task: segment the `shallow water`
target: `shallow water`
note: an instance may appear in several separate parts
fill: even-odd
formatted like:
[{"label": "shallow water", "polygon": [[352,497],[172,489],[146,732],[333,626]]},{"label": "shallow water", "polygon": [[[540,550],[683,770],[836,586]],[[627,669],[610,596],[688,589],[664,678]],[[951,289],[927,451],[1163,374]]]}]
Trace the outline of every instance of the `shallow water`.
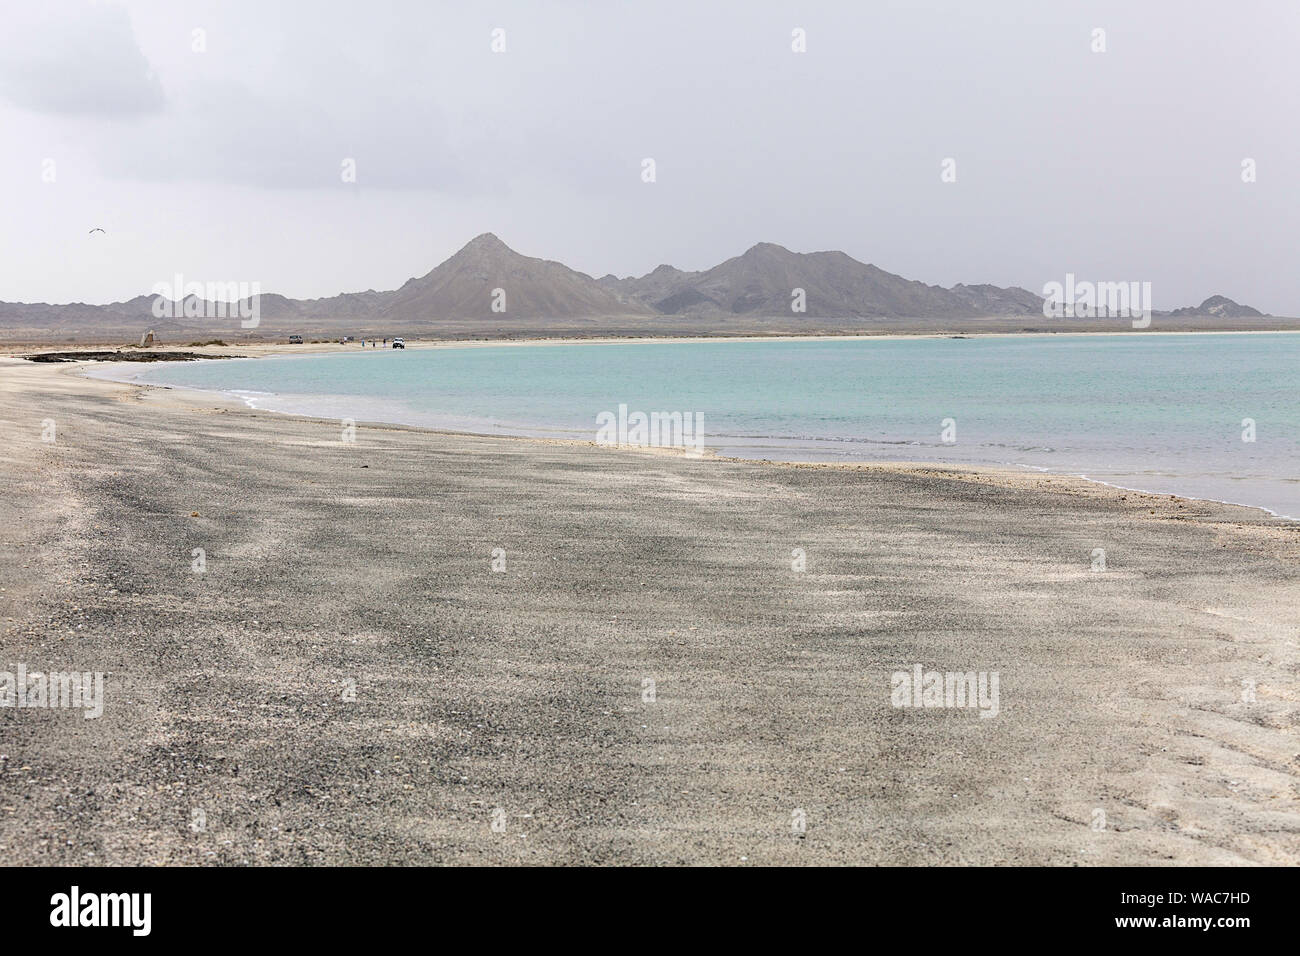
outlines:
[{"label": "shallow water", "polygon": [[[365,351],[251,360],[163,364],[145,369],[134,380],[236,392],[252,406],[278,411],[488,433],[596,439],[598,414],[617,410],[702,413],[705,443],[725,454],[761,459],[866,461],[899,460],[1003,465],[1085,476],[1130,488],[1255,505],[1286,516],[1300,516],[1300,336],[1283,333],[1176,335],[1151,333],[1118,335],[657,343],[466,347]],[[1254,422],[1254,441],[1243,441],[1244,419]]]}]

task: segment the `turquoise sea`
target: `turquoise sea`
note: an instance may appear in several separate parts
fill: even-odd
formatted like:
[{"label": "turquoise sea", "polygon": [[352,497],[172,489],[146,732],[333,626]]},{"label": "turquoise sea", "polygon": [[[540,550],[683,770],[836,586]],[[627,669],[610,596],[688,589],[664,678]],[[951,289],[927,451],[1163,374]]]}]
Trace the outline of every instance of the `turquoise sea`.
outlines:
[{"label": "turquoise sea", "polygon": [[894,460],[986,464],[1079,475],[1130,488],[1255,505],[1285,516],[1300,517],[1300,336],[1285,333],[1185,335],[1151,333],[1117,335],[591,344],[384,349],[263,359],[160,364],[143,370],[134,380],[224,391],[263,409],[365,421],[383,421],[481,433],[595,439],[599,413],[628,410],[700,413],[706,445],[724,454],[760,459],[860,461]]}]

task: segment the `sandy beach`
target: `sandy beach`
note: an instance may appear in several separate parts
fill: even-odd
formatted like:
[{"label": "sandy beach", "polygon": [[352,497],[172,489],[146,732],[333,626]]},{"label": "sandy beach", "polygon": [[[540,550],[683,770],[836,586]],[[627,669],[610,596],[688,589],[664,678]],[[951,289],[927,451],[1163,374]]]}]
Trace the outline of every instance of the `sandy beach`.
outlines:
[{"label": "sandy beach", "polygon": [[[10,863],[171,864],[1271,864],[1300,862],[1296,673],[1300,657],[1300,525],[1240,507],[1119,491],[1073,479],[920,465],[798,466],[640,454],[583,444],[465,436],[362,423],[349,443],[337,423],[253,411],[215,395],[85,379],[81,367],[0,358],[0,471],[6,492],[0,507],[0,670],[104,672],[104,714],[0,708],[0,851]],[[922,668],[998,674],[1000,700],[991,720],[974,709],[894,707],[890,676]]]}]

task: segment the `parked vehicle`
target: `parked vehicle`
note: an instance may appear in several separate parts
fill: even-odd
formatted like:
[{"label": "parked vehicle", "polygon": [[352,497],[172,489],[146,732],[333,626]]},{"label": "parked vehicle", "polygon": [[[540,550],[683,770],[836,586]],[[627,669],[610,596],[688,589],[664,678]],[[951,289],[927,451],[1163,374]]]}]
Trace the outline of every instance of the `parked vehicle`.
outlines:
[{"label": "parked vehicle", "polygon": [[394,338],[392,344],[392,348],[397,349],[405,349],[404,339],[399,337],[400,338]]},{"label": "parked vehicle", "polygon": [[304,343],[303,336],[294,334],[289,336],[289,341],[288,339],[290,345],[300,345]]}]

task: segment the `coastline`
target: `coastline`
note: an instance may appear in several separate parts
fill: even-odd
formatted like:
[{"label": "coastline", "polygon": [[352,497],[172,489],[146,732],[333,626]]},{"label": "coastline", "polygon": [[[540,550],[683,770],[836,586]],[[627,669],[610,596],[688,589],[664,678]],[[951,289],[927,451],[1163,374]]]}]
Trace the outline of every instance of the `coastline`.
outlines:
[{"label": "coastline", "polygon": [[[592,441],[518,434],[466,431],[379,420],[357,420],[358,427],[405,430],[442,435],[597,448],[618,453],[691,458],[778,467],[847,469],[951,475],[958,480],[993,482],[1014,490],[1034,490],[1055,483],[1056,490],[1074,483],[1079,488],[1106,489],[1121,501],[1137,495],[1136,500],[1156,504],[1169,500],[1181,503],[1244,509],[1300,530],[1300,517],[1283,514],[1261,505],[1213,498],[1163,492],[1119,484],[1083,474],[1041,471],[1024,466],[956,463],[907,459],[884,461],[835,461],[760,459],[724,455],[707,446],[700,454],[677,448],[626,445],[604,446]],[[193,392],[194,400],[181,403],[191,405],[217,401],[232,409],[270,414],[307,422],[336,424],[336,419],[254,406],[249,400],[225,391],[145,382],[91,373],[114,365],[142,374],[149,366],[89,361],[48,367],[87,380],[170,393],[174,397]],[[243,357],[251,359],[284,356],[271,352]],[[586,340],[568,340],[549,344],[593,344]],[[294,354],[330,354],[324,350]],[[528,342],[519,345],[547,344]],[[1170,334],[1203,334],[1190,332]]]},{"label": "coastline", "polygon": [[[1059,479],[1070,478],[1153,499],[1171,496],[1171,492],[1120,483],[1080,472],[1042,471],[1037,466],[989,463],[961,463],[912,459],[884,461],[827,461],[814,458],[746,458],[726,454],[716,447],[704,450],[704,457],[720,460],[752,461],[766,464],[856,468],[876,465],[979,471],[1000,475],[1047,474]],[[239,397],[225,391],[138,381],[154,363],[75,362],[76,373],[93,380],[110,381],[145,388],[186,389],[273,414],[321,420],[319,415],[258,406],[253,398]],[[626,342],[619,340],[532,340],[521,342],[414,342],[408,348],[478,348],[508,345],[530,346],[555,345],[694,343],[719,340],[704,338],[685,338],[676,340],[642,339]],[[414,428],[440,434],[456,434],[536,441],[584,444],[583,440],[547,436],[543,427],[532,433],[517,431],[484,432],[377,419],[357,421],[368,426],[393,426]],[[239,350],[239,357],[250,359],[365,352],[354,344],[339,346],[332,348],[305,346],[286,353],[283,347],[269,346],[256,350]],[[1300,518],[1263,505],[1174,492],[1172,498],[1254,509],[1280,521],[1297,522]],[[814,341],[821,337],[780,336],[767,338],[730,339],[726,341]],[[895,338],[950,338],[946,336],[841,336],[847,340]],[[674,454],[676,450],[625,446],[618,450]],[[230,354],[234,347],[212,348],[213,354]],[[1178,331],[1169,335],[1226,334]],[[1229,334],[1278,334],[1243,331]],[[1096,335],[1105,333],[1080,332],[1071,335]],[[751,444],[736,439],[731,444]],[[117,375],[117,368],[131,375]]]},{"label": "coastline", "polygon": [[[1164,336],[1249,335],[1300,334],[1300,328],[1254,329],[1161,329],[1154,326],[1145,330],[983,331],[900,331],[873,333],[830,332],[801,334],[784,332],[759,334],[641,335],[576,336],[536,334],[516,337],[455,338],[415,337],[415,333],[407,333],[407,349],[450,348],[475,348],[513,346],[677,344],[732,342],[801,342],[879,340],[1084,337],[1106,337],[1156,334]],[[178,341],[149,345],[149,351],[199,351],[216,355],[238,353],[253,357],[319,354],[368,351],[357,343],[319,342],[293,346],[278,342],[261,341],[221,346],[199,344],[189,345]],[[0,341],[0,354],[22,354],[30,352],[63,350],[68,344],[50,340]],[[89,340],[75,345],[80,350],[135,348],[116,340],[95,343]]]},{"label": "coastline", "polygon": [[1221,330],[1179,329],[1162,330],[1153,328],[1148,330],[1113,331],[1007,332],[972,331],[959,333],[941,332],[830,333],[805,335],[781,333],[758,335],[673,336],[669,337],[548,338],[476,340],[416,340],[409,347],[482,347],[504,345],[646,344],[680,344],[700,342],[739,342],[868,340],[953,339],[1051,337],[1140,335],[1147,331],[1165,335],[1231,335],[1300,334],[1300,329]]},{"label": "coastline", "polygon": [[[1124,486],[1086,475],[1048,472],[1007,465],[983,464],[976,465],[907,459],[884,461],[835,461],[759,459],[722,455],[708,446],[700,454],[682,448],[623,445],[602,445],[590,440],[465,431],[378,420],[357,420],[357,427],[507,442],[596,449],[612,453],[745,464],[765,468],[828,469],[947,476],[954,480],[996,484],[1014,491],[1044,490],[1050,484],[1057,493],[1064,490],[1087,496],[1157,505],[1172,500],[1180,509],[1193,504],[1210,509],[1236,509],[1261,516],[1275,527],[1300,531],[1300,519],[1278,513],[1259,505],[1168,493]],[[89,373],[115,365],[142,373],[149,365],[85,361],[39,366],[22,359],[10,367],[41,370],[45,374],[67,376],[74,380],[152,393],[149,400],[188,410],[211,407],[257,415],[271,415],[299,422],[337,426],[337,419],[252,406],[246,399],[226,391],[146,382]],[[251,359],[284,356],[269,352],[245,357]],[[562,344],[592,344],[586,340],[567,341]]]}]

